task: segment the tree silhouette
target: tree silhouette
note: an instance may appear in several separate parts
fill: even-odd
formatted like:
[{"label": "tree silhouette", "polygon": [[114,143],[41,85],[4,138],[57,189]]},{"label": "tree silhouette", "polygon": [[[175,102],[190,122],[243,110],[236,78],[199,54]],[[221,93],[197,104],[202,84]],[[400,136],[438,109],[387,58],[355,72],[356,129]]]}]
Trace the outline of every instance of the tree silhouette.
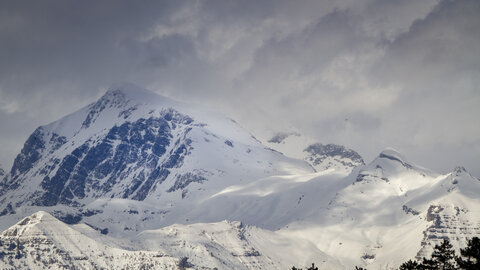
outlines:
[{"label": "tree silhouette", "polygon": [[434,250],[430,259],[423,258],[422,265],[421,264],[422,269],[449,270],[456,269],[455,260],[455,252],[451,243],[446,239],[439,245],[435,245]]},{"label": "tree silhouette", "polygon": [[[306,269],[309,270],[318,270],[318,267],[315,266],[313,262],[312,265],[312,266]],[[293,270],[302,270],[302,268],[297,268],[294,266],[290,269]]]},{"label": "tree silhouette", "polygon": [[422,269],[420,264],[419,263],[415,261],[410,260],[400,265],[400,266],[399,270],[417,270]]},{"label": "tree silhouette", "polygon": [[460,249],[461,256],[457,257],[456,260],[459,267],[461,269],[471,270],[480,269],[480,239],[477,237],[473,237],[472,239],[468,240],[467,247],[463,249]]}]

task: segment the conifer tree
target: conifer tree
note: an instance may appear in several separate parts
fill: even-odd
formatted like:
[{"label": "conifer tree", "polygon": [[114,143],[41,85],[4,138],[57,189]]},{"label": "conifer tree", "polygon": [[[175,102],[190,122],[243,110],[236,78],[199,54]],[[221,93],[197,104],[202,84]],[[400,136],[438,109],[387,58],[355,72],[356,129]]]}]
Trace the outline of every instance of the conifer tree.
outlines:
[{"label": "conifer tree", "polygon": [[455,260],[455,252],[449,240],[444,239],[441,245],[436,245],[434,248],[431,259],[424,258],[420,268],[422,269],[449,270],[453,270],[456,269]]},{"label": "conifer tree", "polygon": [[463,249],[460,249],[461,256],[457,257],[457,262],[460,269],[472,270],[476,269],[480,269],[480,239],[477,237],[473,237],[472,239],[468,240],[467,247]]},{"label": "conifer tree", "polygon": [[[315,266],[313,262],[312,265],[312,266],[306,269],[309,270],[318,270],[318,267]],[[294,266],[290,269],[293,270],[302,270],[302,268],[297,268]]]},{"label": "conifer tree", "polygon": [[422,269],[420,264],[416,261],[409,260],[401,265],[400,266],[399,270],[417,270]]}]

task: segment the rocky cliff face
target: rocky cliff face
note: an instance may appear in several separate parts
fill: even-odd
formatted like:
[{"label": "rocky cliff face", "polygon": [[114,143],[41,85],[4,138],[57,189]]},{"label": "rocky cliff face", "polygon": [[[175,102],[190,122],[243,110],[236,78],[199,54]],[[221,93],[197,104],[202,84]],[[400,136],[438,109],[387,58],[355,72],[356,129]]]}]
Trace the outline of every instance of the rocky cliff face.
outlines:
[{"label": "rocky cliff face", "polygon": [[[245,183],[270,175],[294,171],[313,172],[307,163],[289,158],[267,148],[232,120],[209,111],[173,101],[132,85],[124,85],[110,90],[96,102],[53,123],[37,128],[28,139],[14,162],[11,172],[2,179],[0,186],[0,215],[9,215],[18,212],[26,215],[44,207],[53,207],[51,213],[67,222],[75,222],[105,210],[102,203],[94,203],[98,200],[117,199],[129,201],[146,201],[153,212],[168,213],[177,204],[188,204],[195,205],[196,201],[209,196],[217,191],[241,181]],[[177,221],[173,218],[164,222],[171,223]]]},{"label": "rocky cliff face", "polygon": [[357,167],[365,164],[363,158],[355,151],[344,146],[336,144],[322,144],[297,132],[277,132],[265,143],[270,147],[289,156],[305,160],[318,172],[329,170],[333,170],[339,173],[349,174]]},{"label": "rocky cliff face", "polygon": [[305,160],[311,164],[317,171],[321,171],[331,169],[350,172],[354,168],[365,164],[362,157],[356,152],[341,145],[329,144],[324,145],[319,143],[315,143],[308,146],[304,151],[306,154]]}]

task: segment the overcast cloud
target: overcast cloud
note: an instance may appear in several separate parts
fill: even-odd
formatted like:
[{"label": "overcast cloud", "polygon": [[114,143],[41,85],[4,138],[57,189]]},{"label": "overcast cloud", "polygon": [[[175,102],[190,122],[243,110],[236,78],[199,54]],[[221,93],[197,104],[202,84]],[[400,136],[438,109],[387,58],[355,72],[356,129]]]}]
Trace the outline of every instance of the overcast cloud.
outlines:
[{"label": "overcast cloud", "polygon": [[260,138],[266,139],[275,131],[298,131],[323,143],[339,143],[355,149],[367,160],[372,160],[384,147],[394,147],[414,162],[441,172],[448,172],[458,165],[463,165],[476,176],[480,176],[480,47],[480,1],[394,0],[295,1],[60,1],[1,1],[0,10],[0,163],[8,169],[27,137],[36,127],[53,121],[96,100],[111,84],[121,81],[130,81],[161,94],[180,100],[209,106],[235,119]]}]

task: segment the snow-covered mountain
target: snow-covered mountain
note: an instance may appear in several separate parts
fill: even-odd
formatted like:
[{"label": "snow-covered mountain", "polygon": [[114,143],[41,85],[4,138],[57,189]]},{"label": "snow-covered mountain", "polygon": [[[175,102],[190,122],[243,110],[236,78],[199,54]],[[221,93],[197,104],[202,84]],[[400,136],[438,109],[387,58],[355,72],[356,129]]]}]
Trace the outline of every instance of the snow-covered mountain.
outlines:
[{"label": "snow-covered mountain", "polygon": [[[111,89],[96,102],[53,123],[37,128],[26,142],[21,152],[16,158],[11,171],[2,181],[0,193],[1,213],[18,213],[17,218],[30,214],[44,207],[52,207],[54,215],[68,222],[76,222],[85,217],[90,217],[104,211],[122,213],[127,205],[132,205],[131,212],[155,213],[154,218],[149,214],[144,219],[155,219],[155,226],[178,222],[177,217],[193,207],[197,202],[228,186],[250,182],[260,178],[279,174],[306,173],[314,171],[307,163],[287,157],[264,146],[234,121],[204,109],[171,100],[130,84],[125,84]],[[120,231],[130,230],[137,231],[137,222],[128,226],[121,226]],[[141,226],[149,228],[144,221]]]},{"label": "snow-covered mountain", "polygon": [[73,266],[80,268],[132,268],[151,267],[172,269],[180,264],[198,269],[274,269],[306,266],[313,262],[321,269],[352,269],[357,265],[370,269],[393,269],[406,260],[430,254],[432,247],[444,238],[449,238],[456,248],[465,245],[466,239],[480,235],[480,181],[460,167],[447,174],[438,174],[415,164],[393,149],[386,149],[367,165],[355,151],[339,145],[314,143],[295,133],[282,136],[263,144],[232,120],[202,108],[177,102],[132,85],[126,84],[111,89],[96,102],[53,123],[38,128],[28,139],[10,171],[4,176],[0,186],[0,229],[5,231],[0,237],[0,265],[4,268],[39,268]]},{"label": "snow-covered mountain", "polygon": [[456,169],[447,175],[440,175],[414,164],[392,149],[388,149],[381,152],[377,158],[367,165],[356,169],[340,189],[325,190],[320,194],[332,194],[328,203],[317,204],[317,212],[304,220],[292,223],[286,228],[281,230],[283,234],[292,235],[305,239],[313,239],[319,249],[350,267],[361,264],[371,269],[394,269],[401,263],[411,259],[430,255],[434,245],[440,243],[443,238],[448,238],[457,248],[465,245],[465,239],[480,235],[480,181],[461,169]]},{"label": "snow-covered mountain", "polygon": [[322,171],[332,169],[339,172],[343,172],[347,174],[351,173],[354,168],[365,164],[362,157],[355,151],[344,146],[335,144],[323,144],[316,142],[310,138],[304,136],[297,132],[280,132],[273,135],[266,143],[271,148],[286,154],[286,155],[307,161],[317,171]]},{"label": "snow-covered mountain", "polygon": [[307,153],[305,160],[309,162],[318,171],[328,170],[332,168],[339,171],[344,171],[350,173],[355,167],[360,166],[365,164],[362,157],[356,152],[352,150],[340,145],[330,144],[324,145],[319,143],[315,143],[310,145],[303,151]]},{"label": "snow-covered mountain", "polygon": [[[307,241],[290,239],[272,232],[237,222],[222,221],[217,223],[186,225],[175,224],[161,229],[145,231],[132,240],[113,238],[103,235],[86,224],[67,225],[45,212],[40,211],[24,219],[2,233],[0,249],[0,268],[5,269],[11,268],[48,269],[70,268],[83,269],[180,269],[188,268],[201,269],[280,269],[284,265],[295,264],[300,260],[321,260],[333,268],[341,267],[337,261],[317,249]],[[295,251],[298,246],[304,249]],[[283,243],[279,248],[278,243]]]}]

